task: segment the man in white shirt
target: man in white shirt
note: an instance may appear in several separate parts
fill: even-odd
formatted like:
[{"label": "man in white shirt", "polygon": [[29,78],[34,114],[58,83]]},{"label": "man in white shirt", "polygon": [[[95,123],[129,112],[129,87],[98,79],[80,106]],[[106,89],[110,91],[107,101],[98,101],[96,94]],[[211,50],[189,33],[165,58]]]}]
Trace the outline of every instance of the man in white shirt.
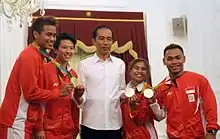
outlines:
[{"label": "man in white shirt", "polygon": [[122,139],[121,133],[122,121],[122,117],[120,105],[120,97],[124,91],[125,85],[125,66],[124,62],[120,59],[115,57],[110,54],[111,46],[113,43],[113,35],[111,29],[107,26],[102,25],[97,27],[93,32],[93,44],[96,46],[97,50],[93,56],[81,61],[79,65],[79,76],[85,88],[85,92],[82,96],[76,93],[75,95],[75,99],[81,109],[82,108],[81,138],[82,139]]}]

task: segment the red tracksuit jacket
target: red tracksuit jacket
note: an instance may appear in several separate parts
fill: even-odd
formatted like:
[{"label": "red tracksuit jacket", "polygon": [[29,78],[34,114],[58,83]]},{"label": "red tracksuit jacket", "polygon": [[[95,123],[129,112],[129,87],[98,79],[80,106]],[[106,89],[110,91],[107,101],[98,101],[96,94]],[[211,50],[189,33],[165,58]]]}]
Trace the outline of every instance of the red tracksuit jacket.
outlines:
[{"label": "red tracksuit jacket", "polygon": [[39,53],[37,49],[30,44],[28,47],[23,50],[18,58],[15,63],[9,78],[6,89],[5,96],[0,111],[0,126],[7,127],[11,127],[31,133],[33,128],[35,125],[37,120],[41,115],[41,103],[48,100],[55,99],[59,98],[59,90],[60,89],[56,88],[52,90],[48,90],[42,89],[44,81],[43,59],[44,57]]},{"label": "red tracksuit jacket", "polygon": [[203,132],[206,130],[215,129],[219,129],[217,122],[217,108],[216,99],[209,83],[205,77],[196,73],[185,71],[181,76],[176,79],[176,85],[170,81],[166,82],[167,78],[162,82],[163,84],[157,90],[157,95],[159,104],[167,110],[167,133],[169,138],[187,139],[204,138],[205,133]]},{"label": "red tracksuit jacket", "polygon": [[[68,139],[72,139],[76,137],[79,131],[79,110],[75,102],[72,100],[73,94],[69,94],[68,96],[64,97],[62,97],[57,100],[48,101],[45,105],[45,109],[43,121],[43,126],[46,136],[46,138],[51,139],[61,139],[63,138]],[[56,68],[54,64],[50,62],[50,63],[44,65],[44,69],[46,78],[45,83],[45,88],[48,89],[58,88],[64,83],[68,83],[70,82],[70,78],[67,74],[65,75],[56,69]],[[71,69],[69,69],[69,70],[76,79],[78,77],[77,76],[76,72]],[[62,78],[63,83],[59,79],[59,77]]]}]

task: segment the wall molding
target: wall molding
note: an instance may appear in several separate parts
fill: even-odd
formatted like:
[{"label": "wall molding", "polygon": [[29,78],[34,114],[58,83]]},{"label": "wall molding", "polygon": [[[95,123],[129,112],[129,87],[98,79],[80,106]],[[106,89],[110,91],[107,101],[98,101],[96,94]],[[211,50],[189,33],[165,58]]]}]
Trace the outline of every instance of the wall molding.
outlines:
[{"label": "wall molding", "polygon": [[[127,7],[128,5],[128,1],[126,0],[113,0],[109,1],[103,0],[94,0],[90,1],[86,0],[77,1],[63,0],[48,0],[45,2],[45,6],[46,8],[59,7],[62,9],[64,8],[64,9],[69,7],[74,8],[81,7],[81,9],[93,8],[97,9],[98,8],[122,8],[122,9]],[[84,2],[81,1],[86,1]]]},{"label": "wall molding", "polygon": [[2,95],[5,89],[4,88],[3,75],[2,77],[3,73],[3,64],[2,66],[3,60],[3,51],[4,53],[3,46],[3,40],[4,42],[3,37],[3,24],[2,26],[3,22],[3,17],[0,13],[0,104],[2,101]]},{"label": "wall molding", "polygon": [[[90,1],[86,0],[77,1],[63,0],[47,0],[46,3],[47,4],[56,4],[67,5],[82,6],[100,6],[104,7],[102,6],[107,7],[123,7],[127,6],[128,3],[127,0],[118,0],[120,1],[116,0],[107,1],[105,0],[94,0]],[[84,1],[86,2],[83,2]]]}]

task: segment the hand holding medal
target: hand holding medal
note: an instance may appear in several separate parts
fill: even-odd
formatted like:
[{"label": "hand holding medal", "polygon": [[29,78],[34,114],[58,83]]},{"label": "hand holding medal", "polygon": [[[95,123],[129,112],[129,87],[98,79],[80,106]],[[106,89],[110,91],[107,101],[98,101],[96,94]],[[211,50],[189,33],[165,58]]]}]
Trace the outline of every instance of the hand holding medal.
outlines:
[{"label": "hand holding medal", "polygon": [[125,95],[130,98],[131,97],[135,94],[135,90],[131,87],[127,87],[125,90]]},{"label": "hand holding medal", "polygon": [[136,87],[131,81],[128,86],[125,90],[125,96],[129,98],[128,99],[129,105],[131,109],[136,109],[136,108],[140,103],[139,97],[140,98],[139,96],[138,98],[138,94],[135,94],[135,89]]},{"label": "hand holding medal", "polygon": [[81,96],[82,98],[82,96],[84,93],[85,89],[80,79],[78,79],[74,78],[76,79],[71,79],[71,82],[75,85],[74,96],[75,99],[79,99]]}]

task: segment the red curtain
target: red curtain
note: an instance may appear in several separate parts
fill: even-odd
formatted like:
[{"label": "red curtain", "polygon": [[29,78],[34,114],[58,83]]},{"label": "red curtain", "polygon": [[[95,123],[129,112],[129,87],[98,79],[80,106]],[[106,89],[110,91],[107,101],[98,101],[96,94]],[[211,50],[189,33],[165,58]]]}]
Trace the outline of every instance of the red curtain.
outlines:
[{"label": "red curtain", "polygon": [[[96,11],[62,10],[56,10],[48,9],[46,11],[46,15],[53,16],[57,18],[59,22],[58,33],[62,32],[66,32],[71,34],[75,36],[79,40],[83,41],[87,46],[92,46],[92,32],[95,27],[99,25],[106,25],[112,28],[114,41],[118,41],[118,47],[122,46],[129,41],[133,41],[133,50],[138,53],[138,57],[146,59],[148,62],[147,48],[145,34],[144,21],[142,12],[112,12]],[[125,53],[119,54],[113,52],[112,54],[124,60],[126,67],[133,58],[127,50]],[[32,38],[31,32],[29,29],[29,43]],[[39,13],[36,13],[35,16],[39,16]],[[128,74],[126,80],[129,80]]]}]

